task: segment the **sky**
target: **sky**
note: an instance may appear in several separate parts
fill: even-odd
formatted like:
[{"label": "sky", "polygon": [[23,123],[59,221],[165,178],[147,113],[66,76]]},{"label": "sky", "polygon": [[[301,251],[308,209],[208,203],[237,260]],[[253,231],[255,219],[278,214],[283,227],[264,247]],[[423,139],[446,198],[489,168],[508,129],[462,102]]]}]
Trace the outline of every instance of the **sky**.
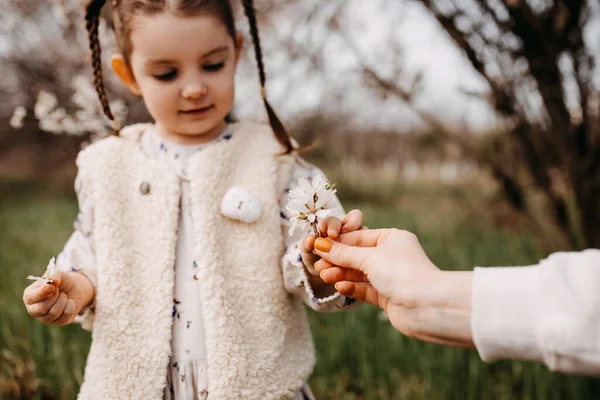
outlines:
[{"label": "sky", "polygon": [[426,107],[436,114],[459,123],[464,120],[467,124],[475,129],[483,129],[493,123],[488,106],[482,103],[480,99],[470,97],[462,92],[470,92],[485,93],[487,89],[482,79],[474,73],[469,63],[441,29],[435,19],[421,5],[410,2],[407,8],[407,17],[400,27],[402,40],[406,54],[404,61],[407,68],[412,71],[423,71]]}]

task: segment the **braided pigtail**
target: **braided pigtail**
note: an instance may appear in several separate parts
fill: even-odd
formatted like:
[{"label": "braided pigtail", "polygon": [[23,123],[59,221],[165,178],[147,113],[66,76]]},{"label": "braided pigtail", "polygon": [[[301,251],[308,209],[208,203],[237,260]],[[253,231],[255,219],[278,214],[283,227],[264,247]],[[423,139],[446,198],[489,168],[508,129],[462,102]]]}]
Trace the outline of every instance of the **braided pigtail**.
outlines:
[{"label": "braided pigtail", "polygon": [[102,106],[104,114],[109,118],[117,135],[119,134],[119,125],[112,113],[105,89],[102,71],[101,50],[99,36],[100,13],[102,8],[105,4],[107,0],[91,0],[87,5],[85,14],[86,26],[89,38],[89,46],[91,53],[94,81],[94,85]]},{"label": "braided pigtail", "polygon": [[286,149],[286,154],[291,153],[294,149],[291,139],[283,124],[267,100],[266,89],[266,77],[262,54],[254,4],[253,0],[243,0],[244,10],[249,22],[250,30],[254,45],[256,61],[258,66],[261,89],[261,93],[268,116],[271,127],[277,139]]}]

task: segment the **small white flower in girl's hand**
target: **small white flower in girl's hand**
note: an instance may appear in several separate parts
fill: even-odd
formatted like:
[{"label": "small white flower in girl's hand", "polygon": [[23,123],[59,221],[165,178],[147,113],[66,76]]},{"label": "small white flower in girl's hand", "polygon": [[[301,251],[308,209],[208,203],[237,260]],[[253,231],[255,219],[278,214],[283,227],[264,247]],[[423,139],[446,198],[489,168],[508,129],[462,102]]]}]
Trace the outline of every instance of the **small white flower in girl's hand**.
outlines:
[{"label": "small white flower in girl's hand", "polygon": [[50,261],[47,267],[46,273],[43,275],[47,277],[44,277],[28,276],[27,279],[32,280],[38,281],[44,283],[50,284],[54,281],[51,280],[57,271],[57,270],[55,262],[55,258],[53,257]]},{"label": "small white flower in girl's hand", "polygon": [[335,198],[336,189],[334,189],[335,185],[325,180],[322,176],[318,175],[310,183],[307,179],[299,178],[298,183],[298,187],[290,191],[289,196],[289,202],[285,208],[294,215],[289,219],[292,224],[288,234],[292,236],[299,223],[302,230],[308,224],[313,230],[316,236],[320,236],[317,226],[319,219],[325,218],[332,213],[328,208],[329,205]]}]

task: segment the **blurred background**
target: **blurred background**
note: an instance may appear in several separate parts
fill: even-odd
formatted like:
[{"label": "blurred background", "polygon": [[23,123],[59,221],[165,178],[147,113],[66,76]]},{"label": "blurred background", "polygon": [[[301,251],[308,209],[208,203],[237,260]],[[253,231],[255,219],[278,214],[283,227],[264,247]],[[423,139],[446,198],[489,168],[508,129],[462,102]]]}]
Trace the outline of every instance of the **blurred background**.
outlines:
[{"label": "blurred background", "polygon": [[[257,0],[268,78],[268,93],[272,104],[301,144],[315,143],[316,149],[305,156],[337,183],[340,197],[347,209],[362,208],[368,227],[397,227],[414,231],[435,263],[444,269],[468,269],[479,266],[534,264],[550,251],[600,247],[600,77],[596,65],[600,49],[600,3],[594,0]],[[73,188],[77,150],[111,132],[93,89],[82,0],[3,0],[0,5],[0,390],[1,399],[74,399],[80,384],[91,337],[78,326],[48,327],[28,316],[21,300],[27,274],[40,274],[50,258],[59,252],[70,234],[77,209]],[[367,306],[337,315],[310,314],[319,359],[311,384],[319,399],[600,399],[600,380],[552,373],[539,364],[515,362],[483,364],[474,351],[441,348],[405,338],[391,328],[384,315],[371,306]],[[114,110],[123,124],[150,120],[139,100],[128,95],[113,76],[107,62],[116,49],[109,21],[101,26],[106,82]],[[235,116],[265,120],[250,39],[240,67]],[[247,31],[245,19],[240,15],[239,30]]]}]

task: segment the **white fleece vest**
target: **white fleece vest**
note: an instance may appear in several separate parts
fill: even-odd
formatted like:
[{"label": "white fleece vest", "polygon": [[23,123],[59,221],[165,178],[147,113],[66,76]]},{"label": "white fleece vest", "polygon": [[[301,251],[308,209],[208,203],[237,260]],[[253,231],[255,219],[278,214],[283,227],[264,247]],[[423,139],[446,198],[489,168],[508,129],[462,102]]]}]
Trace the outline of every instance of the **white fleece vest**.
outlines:
[{"label": "white fleece vest", "polygon": [[[314,348],[303,304],[285,291],[280,264],[284,249],[278,204],[278,199],[291,170],[293,156],[279,156],[283,149],[275,140],[269,127],[250,123],[235,124],[233,138],[210,146],[191,156],[189,172],[196,259],[198,264],[205,325],[209,383],[209,399],[292,399],[310,374],[314,365]],[[79,399],[162,399],[170,353],[174,276],[180,189],[178,177],[167,166],[148,158],[141,149],[139,137],[149,125],[134,125],[124,130],[121,138],[111,137],[93,144],[80,153],[78,164],[83,183],[93,198],[96,247],[98,270],[95,319],[93,325],[92,342]],[[259,222],[247,224],[221,216],[220,206],[225,193],[233,186],[241,187],[260,200],[263,211]]]}]

